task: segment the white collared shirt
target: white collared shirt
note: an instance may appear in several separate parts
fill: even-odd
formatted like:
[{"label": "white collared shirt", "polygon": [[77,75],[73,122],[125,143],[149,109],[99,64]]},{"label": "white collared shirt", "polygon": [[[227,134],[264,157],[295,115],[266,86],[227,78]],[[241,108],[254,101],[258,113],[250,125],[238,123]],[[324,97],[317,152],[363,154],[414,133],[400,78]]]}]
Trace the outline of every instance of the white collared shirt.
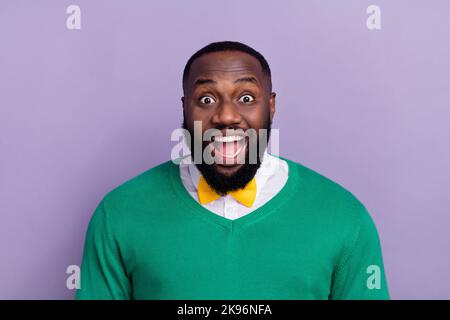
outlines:
[{"label": "white collared shirt", "polygon": [[[256,187],[257,188],[255,201],[252,207],[247,207],[238,202],[230,195],[223,196],[213,201],[203,205],[207,209],[219,215],[231,220],[239,218],[255,210],[265,204],[277,194],[284,186],[288,178],[288,164],[284,160],[269,154],[266,149],[264,153],[260,168],[257,171],[255,175]],[[200,172],[192,161],[191,157],[188,156],[180,161],[180,175],[183,185],[191,196],[199,203],[197,189],[201,174]]]}]

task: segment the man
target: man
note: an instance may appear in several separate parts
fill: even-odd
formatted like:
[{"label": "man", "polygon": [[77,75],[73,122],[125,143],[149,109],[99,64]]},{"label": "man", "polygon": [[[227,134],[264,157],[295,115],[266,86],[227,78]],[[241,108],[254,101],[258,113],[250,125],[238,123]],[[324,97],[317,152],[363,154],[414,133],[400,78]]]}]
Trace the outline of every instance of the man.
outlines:
[{"label": "man", "polygon": [[[219,42],[210,44],[193,55],[186,65],[183,77],[183,120],[192,154],[178,162],[168,161],[137,176],[107,194],[94,212],[87,231],[81,274],[81,287],[75,296],[80,299],[389,299],[379,241],[375,225],[365,207],[347,190],[327,178],[296,162],[269,154],[266,147],[275,110],[275,94],[272,90],[270,67],[264,57],[252,48],[237,42]],[[210,138],[204,138],[214,131]]]}]

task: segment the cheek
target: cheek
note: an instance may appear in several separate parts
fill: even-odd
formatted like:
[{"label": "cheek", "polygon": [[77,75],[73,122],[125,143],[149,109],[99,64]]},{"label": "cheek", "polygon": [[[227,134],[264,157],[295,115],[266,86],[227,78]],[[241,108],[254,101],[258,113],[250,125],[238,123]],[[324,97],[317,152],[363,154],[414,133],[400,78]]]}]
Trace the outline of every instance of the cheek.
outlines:
[{"label": "cheek", "polygon": [[209,110],[205,108],[193,107],[191,108],[190,117],[191,121],[200,121],[198,120],[205,121],[209,121],[213,114],[212,110]]},{"label": "cheek", "polygon": [[[193,108],[190,113],[186,115],[186,121],[189,123],[187,124],[190,129],[190,130],[194,130],[195,122],[200,122],[201,128],[201,138],[202,138],[206,130],[214,128],[211,124],[210,120],[212,116],[211,112],[209,112],[203,109],[199,108]],[[203,142],[201,143],[205,146],[209,142]]]},{"label": "cheek", "polygon": [[256,108],[253,110],[244,111],[241,113],[249,128],[259,129],[264,128],[266,121],[268,117],[268,112],[265,108],[261,106],[262,107]]}]

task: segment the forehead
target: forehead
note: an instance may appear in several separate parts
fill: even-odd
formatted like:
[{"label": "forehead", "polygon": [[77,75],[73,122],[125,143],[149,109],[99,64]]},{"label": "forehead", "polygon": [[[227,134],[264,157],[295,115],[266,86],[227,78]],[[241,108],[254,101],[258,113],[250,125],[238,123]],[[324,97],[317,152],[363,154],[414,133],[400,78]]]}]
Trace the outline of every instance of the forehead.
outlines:
[{"label": "forehead", "polygon": [[260,83],[264,83],[264,76],[261,65],[257,59],[249,54],[238,51],[223,51],[219,52],[209,53],[202,56],[195,60],[191,66],[187,80],[187,85],[191,86],[197,79],[202,77],[219,79],[224,78],[235,78],[244,75],[253,75]]}]

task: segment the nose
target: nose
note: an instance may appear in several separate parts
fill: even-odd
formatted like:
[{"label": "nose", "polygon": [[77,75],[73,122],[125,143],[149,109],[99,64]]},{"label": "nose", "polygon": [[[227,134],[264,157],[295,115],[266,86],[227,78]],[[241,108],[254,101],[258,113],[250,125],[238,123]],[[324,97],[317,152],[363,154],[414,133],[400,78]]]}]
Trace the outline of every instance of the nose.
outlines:
[{"label": "nose", "polygon": [[242,120],[242,118],[236,105],[230,101],[223,101],[214,114],[212,118],[212,121],[214,125],[222,127],[226,127],[235,125],[239,124]]}]

